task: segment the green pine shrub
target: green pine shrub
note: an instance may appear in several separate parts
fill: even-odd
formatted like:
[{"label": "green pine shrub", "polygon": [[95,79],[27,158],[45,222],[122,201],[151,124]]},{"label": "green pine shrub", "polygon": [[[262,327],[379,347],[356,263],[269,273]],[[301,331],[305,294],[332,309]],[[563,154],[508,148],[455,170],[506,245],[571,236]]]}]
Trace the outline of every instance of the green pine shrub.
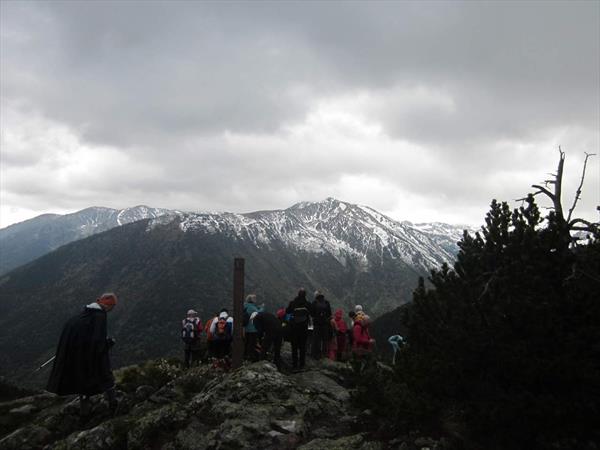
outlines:
[{"label": "green pine shrub", "polygon": [[573,245],[568,224],[552,211],[544,219],[530,194],[521,208],[511,211],[507,204],[493,201],[482,231],[472,236],[465,232],[454,268],[445,266],[430,273],[431,289],[421,279],[414,293],[413,302],[403,312],[407,343],[398,354],[394,371],[379,370],[375,364],[357,371],[356,401],[380,415],[390,432],[402,434],[415,429],[460,440],[461,448],[516,449],[591,449],[600,443],[600,429],[597,425],[600,409],[600,239],[597,230],[584,245]]}]

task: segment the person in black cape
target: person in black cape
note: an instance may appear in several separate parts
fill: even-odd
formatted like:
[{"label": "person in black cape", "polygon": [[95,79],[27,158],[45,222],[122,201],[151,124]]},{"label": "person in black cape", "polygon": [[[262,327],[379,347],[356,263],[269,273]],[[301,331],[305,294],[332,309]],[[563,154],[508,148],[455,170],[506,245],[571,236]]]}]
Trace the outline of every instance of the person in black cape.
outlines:
[{"label": "person in black cape", "polygon": [[115,382],[110,365],[109,350],[115,342],[107,336],[107,313],[113,309],[117,302],[117,296],[112,293],[106,293],[94,302],[86,306],[80,314],[67,321],[63,328],[57,348],[53,368],[48,381],[47,390],[60,395],[78,394],[80,399],[81,416],[84,418],[89,415],[91,407],[89,397],[103,392],[113,415],[117,407],[115,392]]}]

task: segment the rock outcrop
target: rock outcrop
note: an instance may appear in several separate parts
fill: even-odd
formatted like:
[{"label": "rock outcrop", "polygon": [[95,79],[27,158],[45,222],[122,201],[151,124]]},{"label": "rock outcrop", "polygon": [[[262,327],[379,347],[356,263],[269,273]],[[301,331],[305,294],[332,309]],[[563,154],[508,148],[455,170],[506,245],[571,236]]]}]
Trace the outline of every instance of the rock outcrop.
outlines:
[{"label": "rock outcrop", "polygon": [[[101,395],[92,398],[92,414],[85,420],[80,419],[78,399],[74,396],[66,398],[44,393],[0,403],[1,425],[0,449],[43,449],[51,450],[78,449],[164,449],[295,449],[351,449],[374,450],[389,448],[416,448],[413,443],[399,442],[392,444],[371,440],[362,420],[365,413],[353,405],[348,387],[350,368],[343,364],[326,362],[306,371],[293,374],[282,374],[270,363],[265,361],[246,365],[236,371],[226,372],[205,366],[184,371],[174,366],[162,363],[163,374],[170,370],[170,380],[161,386],[156,372],[143,373],[140,367],[127,368],[117,373],[120,405],[115,415],[111,414]],[[148,384],[135,385],[136,375],[139,382]]]}]

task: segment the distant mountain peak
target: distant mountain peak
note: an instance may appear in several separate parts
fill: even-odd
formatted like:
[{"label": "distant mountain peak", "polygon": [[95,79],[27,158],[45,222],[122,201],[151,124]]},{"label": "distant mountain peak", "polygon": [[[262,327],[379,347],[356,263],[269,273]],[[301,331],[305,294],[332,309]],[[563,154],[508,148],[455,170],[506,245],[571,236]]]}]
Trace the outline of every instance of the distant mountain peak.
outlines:
[{"label": "distant mountain peak", "polygon": [[265,246],[275,248],[281,245],[297,251],[332,255],[343,266],[353,261],[365,270],[370,265],[381,265],[385,259],[398,260],[426,272],[445,263],[452,264],[458,248],[456,244],[462,235],[462,230],[447,224],[437,224],[429,228],[395,220],[367,206],[358,205],[329,197],[324,200],[315,202],[301,202],[283,210],[258,211],[244,214],[226,213],[189,213],[176,217],[159,218],[149,223],[149,229],[163,225],[166,221],[178,220],[181,231],[195,233],[223,234],[238,240],[246,241],[258,248]]},{"label": "distant mountain peak", "polygon": [[119,210],[100,206],[93,206],[68,215],[44,216],[0,230],[0,244],[5,255],[0,268],[0,274],[68,243],[119,226],[149,218],[148,230],[177,221],[182,232],[224,233],[231,238],[247,241],[258,247],[284,245],[289,248],[312,253],[330,254],[343,265],[354,259],[362,268],[367,264],[379,263],[385,258],[398,259],[426,271],[447,262],[451,264],[458,249],[456,243],[462,236],[462,228],[442,223],[415,224],[407,221],[397,221],[370,207],[351,203],[330,196],[323,200],[312,202],[299,202],[284,210],[257,211],[248,213],[212,212],[195,213],[153,208],[143,204]]}]

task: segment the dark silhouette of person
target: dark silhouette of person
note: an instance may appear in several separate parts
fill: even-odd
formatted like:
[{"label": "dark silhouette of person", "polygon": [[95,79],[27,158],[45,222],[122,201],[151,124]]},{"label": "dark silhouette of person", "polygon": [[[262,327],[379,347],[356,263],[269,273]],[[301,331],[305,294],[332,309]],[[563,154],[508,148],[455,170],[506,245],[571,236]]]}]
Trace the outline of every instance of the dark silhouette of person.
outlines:
[{"label": "dark silhouette of person", "polygon": [[182,339],[184,343],[184,363],[186,368],[189,368],[193,365],[198,365],[200,361],[200,337],[203,330],[203,325],[196,311],[190,308],[187,313],[187,317],[182,322]]},{"label": "dark silhouette of person", "polygon": [[320,291],[315,291],[315,299],[312,305],[313,324],[312,357],[316,359],[319,359],[328,355],[328,348],[329,342],[332,337],[332,330],[330,322],[332,318],[332,313],[330,303],[326,300],[324,296]]},{"label": "dark silhouette of person", "polygon": [[113,415],[118,407],[115,392],[115,382],[110,365],[109,350],[115,341],[107,337],[107,313],[113,309],[117,302],[117,296],[112,293],[105,293],[93,303],[87,305],[81,313],[67,321],[63,328],[57,349],[53,367],[46,389],[59,395],[79,394],[81,418],[87,417],[91,411],[90,396],[104,392],[106,400]]},{"label": "dark silhouette of person", "polygon": [[298,291],[298,295],[289,304],[285,311],[291,316],[289,321],[292,350],[292,365],[293,369],[303,369],[305,365],[306,345],[308,333],[308,325],[312,309],[311,305],[306,298],[306,291],[302,288]]},{"label": "dark silhouette of person", "polygon": [[254,312],[251,316],[250,320],[253,324],[257,332],[257,336],[260,343],[260,358],[263,359],[273,346],[273,361],[279,370],[281,370],[281,349],[283,338],[283,330],[281,321],[273,314],[266,312]]}]

